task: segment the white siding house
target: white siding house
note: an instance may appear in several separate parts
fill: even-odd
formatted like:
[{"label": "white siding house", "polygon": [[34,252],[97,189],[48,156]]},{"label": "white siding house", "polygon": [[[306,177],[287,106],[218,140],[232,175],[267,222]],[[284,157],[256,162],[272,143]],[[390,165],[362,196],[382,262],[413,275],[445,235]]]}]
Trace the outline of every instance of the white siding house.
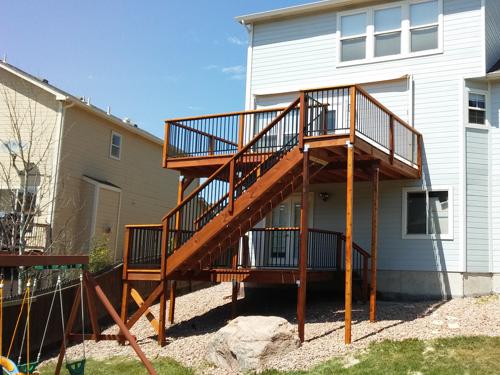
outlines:
[{"label": "white siding house", "polygon": [[[423,134],[423,175],[421,180],[382,183],[380,195],[379,262],[379,290],[388,295],[431,295],[447,297],[489,293],[500,286],[500,135],[500,73],[491,70],[500,58],[500,2],[495,0],[442,0],[358,1],[328,0],[305,5],[238,17],[249,33],[246,109],[273,107],[290,103],[302,89],[360,83],[368,92]],[[312,186],[315,193],[327,192],[331,198],[326,202],[316,199],[313,209],[315,228],[343,231],[345,226],[345,184],[326,184]],[[370,237],[370,192],[368,183],[355,183],[354,241],[369,249]],[[414,197],[422,198],[426,208],[424,230],[416,234],[408,230],[406,223],[414,208],[411,202]],[[439,219],[431,221],[432,214]]]}]

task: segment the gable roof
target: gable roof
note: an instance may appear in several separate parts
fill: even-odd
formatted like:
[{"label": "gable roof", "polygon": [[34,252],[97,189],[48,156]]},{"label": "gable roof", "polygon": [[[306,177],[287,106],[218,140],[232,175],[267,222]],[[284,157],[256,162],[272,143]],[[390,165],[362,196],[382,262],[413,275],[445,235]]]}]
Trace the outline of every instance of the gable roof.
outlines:
[{"label": "gable roof", "polygon": [[300,15],[322,11],[331,10],[343,7],[372,3],[379,0],[324,0],[315,2],[267,11],[255,13],[239,16],[235,18],[240,24],[252,24],[258,22],[269,21],[274,19]]},{"label": "gable roof", "polygon": [[54,95],[56,100],[62,101],[73,104],[73,103],[80,108],[90,112],[124,129],[161,146],[163,145],[163,140],[148,132],[122,120],[116,116],[110,114],[98,107],[91,104],[88,104],[73,95],[54,86],[49,84],[47,80],[43,80],[24,71],[19,68],[0,60],[0,68]]}]

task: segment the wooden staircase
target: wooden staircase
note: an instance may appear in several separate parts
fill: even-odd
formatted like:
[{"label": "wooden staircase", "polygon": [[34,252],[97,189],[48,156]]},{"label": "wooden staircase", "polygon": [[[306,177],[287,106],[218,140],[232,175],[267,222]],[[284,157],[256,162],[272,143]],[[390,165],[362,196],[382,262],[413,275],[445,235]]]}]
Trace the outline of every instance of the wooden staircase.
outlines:
[{"label": "wooden staircase", "polygon": [[167,280],[175,272],[184,272],[203,269],[212,264],[213,260],[236,244],[243,235],[262,219],[279,203],[292,193],[302,181],[302,167],[303,153],[299,146],[298,136],[281,145],[274,144],[269,134],[275,131],[278,126],[290,126],[294,124],[298,127],[297,108],[299,104],[298,100],[293,103],[275,119],[239,152],[194,191],[164,218],[164,236],[167,256],[164,275]]}]

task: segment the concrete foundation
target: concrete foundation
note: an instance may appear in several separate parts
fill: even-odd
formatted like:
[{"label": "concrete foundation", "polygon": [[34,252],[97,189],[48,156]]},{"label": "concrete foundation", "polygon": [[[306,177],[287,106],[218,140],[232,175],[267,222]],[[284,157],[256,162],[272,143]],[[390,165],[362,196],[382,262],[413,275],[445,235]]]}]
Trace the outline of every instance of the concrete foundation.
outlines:
[{"label": "concrete foundation", "polygon": [[[445,299],[469,297],[500,293],[500,273],[469,273],[424,271],[403,271],[379,270],[377,277],[377,290],[380,300],[414,300]],[[310,283],[307,287],[312,291],[330,291],[342,293],[344,284],[342,278],[334,282]],[[245,284],[246,289],[250,292],[265,289],[279,289],[295,292],[297,286],[293,285]]]}]

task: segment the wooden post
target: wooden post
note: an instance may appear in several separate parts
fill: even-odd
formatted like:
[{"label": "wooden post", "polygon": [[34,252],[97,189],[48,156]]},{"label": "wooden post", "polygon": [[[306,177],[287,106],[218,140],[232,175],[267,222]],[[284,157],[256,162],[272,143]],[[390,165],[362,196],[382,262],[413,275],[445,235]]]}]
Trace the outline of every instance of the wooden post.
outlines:
[{"label": "wooden post", "polygon": [[244,143],[245,119],[245,114],[240,114],[239,117],[238,139],[238,150],[240,150],[244,147]]},{"label": "wooden post", "polygon": [[379,193],[379,178],[380,170],[378,166],[373,169],[372,184],[372,207],[371,230],[371,271],[370,294],[370,322],[376,322],[376,305],[377,271],[377,258],[378,226]]},{"label": "wooden post", "polygon": [[170,290],[169,309],[169,320],[170,324],[174,324],[175,306],[176,294],[177,282],[173,279],[170,284]]},{"label": "wooden post", "polygon": [[422,137],[421,135],[417,135],[417,163],[419,170],[419,178],[423,177],[422,176]]},{"label": "wooden post", "polygon": [[350,134],[349,140],[351,144],[355,144],[356,119],[356,111],[357,107],[356,98],[356,86],[351,86],[350,89]]},{"label": "wooden post", "polygon": [[302,91],[300,94],[300,111],[299,132],[299,148],[302,149],[304,148],[304,139],[307,123],[307,103],[306,96],[305,92]]},{"label": "wooden post", "polygon": [[[129,227],[125,227],[124,251],[123,262],[122,282],[123,284],[122,290],[121,311],[120,316],[123,322],[126,323],[128,314],[129,288],[128,273],[128,262],[129,248],[131,243],[130,238],[132,232]],[[118,342],[123,345],[125,341],[121,340]]]},{"label": "wooden post", "polygon": [[345,252],[345,343],[350,345],[351,341],[352,308],[352,237],[353,227],[352,229],[353,221],[353,193],[354,171],[354,149],[352,144],[348,142],[347,149],[347,179],[346,186],[347,184],[346,205],[346,229]]},{"label": "wooden post", "polygon": [[166,309],[167,293],[168,289],[167,286],[167,282],[164,278],[160,283],[162,290],[160,297],[159,321],[158,344],[162,346],[166,345],[166,337],[165,333],[166,327]]},{"label": "wooden post", "polygon": [[162,165],[165,169],[167,167],[168,155],[169,140],[170,128],[170,123],[168,122],[166,122],[165,127],[165,137],[163,147],[163,152]]},{"label": "wooden post", "polygon": [[214,155],[215,143],[215,138],[212,136],[209,137],[208,154],[210,155]]},{"label": "wooden post", "polygon": [[303,180],[302,187],[301,208],[300,213],[300,245],[299,268],[298,303],[297,301],[297,315],[299,338],[301,342],[304,342],[305,336],[305,310],[306,300],[307,278],[308,237],[308,221],[309,201],[309,150],[308,145],[305,145],[303,155],[303,169],[302,176]]},{"label": "wooden post", "polygon": [[229,191],[228,196],[229,194],[228,210],[230,215],[232,215],[234,207],[234,198],[235,178],[235,160],[234,158],[230,160],[229,173]]},{"label": "wooden post", "polygon": [[390,116],[390,122],[389,131],[390,129],[389,136],[389,145],[390,159],[390,163],[393,164],[394,160],[395,145],[394,130],[394,118],[391,114]]}]

